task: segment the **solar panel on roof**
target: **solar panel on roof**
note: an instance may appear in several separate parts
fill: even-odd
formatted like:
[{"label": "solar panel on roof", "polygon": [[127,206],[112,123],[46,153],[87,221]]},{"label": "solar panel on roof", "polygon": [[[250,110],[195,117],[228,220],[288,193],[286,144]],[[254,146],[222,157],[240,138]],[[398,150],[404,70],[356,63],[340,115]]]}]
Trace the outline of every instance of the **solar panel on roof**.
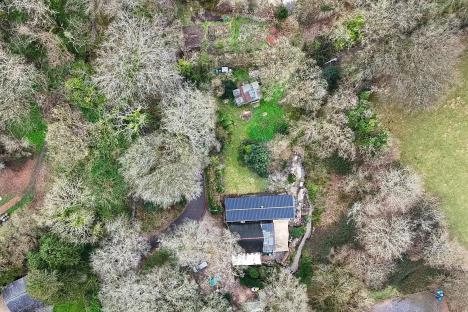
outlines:
[{"label": "solar panel on roof", "polygon": [[228,198],[225,200],[226,216],[226,221],[229,222],[256,221],[262,221],[282,219],[293,219],[295,214],[295,207],[294,198],[289,195],[267,195],[263,196],[249,196],[234,198]]}]

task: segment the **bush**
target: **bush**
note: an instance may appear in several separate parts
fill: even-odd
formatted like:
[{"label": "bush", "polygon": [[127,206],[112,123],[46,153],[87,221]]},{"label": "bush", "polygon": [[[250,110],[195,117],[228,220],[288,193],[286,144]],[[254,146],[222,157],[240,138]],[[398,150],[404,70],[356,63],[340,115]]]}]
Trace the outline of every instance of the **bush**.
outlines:
[{"label": "bush", "polygon": [[32,258],[28,262],[29,265],[38,266],[36,269],[44,268],[44,266],[53,270],[63,270],[78,265],[82,259],[83,248],[81,246],[64,241],[54,234],[48,234],[40,239],[40,248],[38,254],[31,253]]},{"label": "bush", "polygon": [[304,47],[304,51],[307,57],[311,58],[316,60],[318,66],[323,66],[327,62],[333,58],[336,54],[335,46],[333,40],[328,37],[324,36],[319,36],[314,39],[314,41],[310,43],[306,43]]},{"label": "bush", "polygon": [[303,255],[300,262],[299,269],[297,273],[297,277],[299,278],[301,282],[307,285],[311,284],[311,279],[313,274],[312,269],[312,258],[308,256]]},{"label": "bush", "polygon": [[44,145],[47,129],[47,125],[43,119],[42,113],[37,103],[32,102],[30,106],[29,114],[23,118],[16,121],[11,122],[6,125],[7,130],[12,134],[14,138],[19,139],[25,138],[28,142],[34,146],[36,151],[40,151]]},{"label": "bush", "polygon": [[223,83],[224,88],[224,92],[222,96],[222,99],[234,99],[233,90],[237,89],[237,84],[232,80],[224,80]]},{"label": "bush", "polygon": [[327,82],[328,86],[328,90],[331,92],[335,91],[338,87],[339,80],[341,79],[341,74],[340,67],[338,66],[332,65],[334,66],[328,66],[323,69],[323,77]]},{"label": "bush", "polygon": [[72,77],[65,82],[65,87],[67,98],[71,104],[75,105],[80,108],[89,121],[96,121],[101,114],[105,103],[105,98],[97,89],[91,79],[92,70],[90,66],[82,61],[79,61],[73,65],[71,72]]},{"label": "bush", "polygon": [[343,49],[350,48],[358,44],[363,40],[364,36],[364,31],[365,21],[363,16],[359,15],[345,22],[343,26],[344,26],[343,33],[337,35],[338,38],[335,41],[335,49],[338,51],[342,51]]},{"label": "bush", "polygon": [[268,270],[267,268],[262,266],[258,267],[257,267],[252,266],[247,268],[244,272],[244,276],[240,278],[240,283],[243,285],[251,288],[254,287],[260,288],[260,289],[264,287],[264,283],[268,275]]},{"label": "bush", "polygon": [[164,265],[168,263],[174,262],[174,257],[172,253],[168,250],[163,248],[161,248],[146,258],[146,261],[144,262],[143,269],[145,270],[149,270],[155,267],[159,267]]},{"label": "bush", "polygon": [[308,191],[309,200],[312,201],[314,201],[317,197],[318,194],[320,190],[320,186],[316,184],[311,182],[307,182],[306,184],[306,188]]},{"label": "bush", "polygon": [[387,143],[388,136],[386,132],[379,129],[379,125],[376,114],[372,112],[369,101],[370,91],[365,91],[360,93],[357,107],[347,113],[348,123],[349,127],[355,132],[356,136],[355,141],[360,145],[379,149]]},{"label": "bush", "polygon": [[281,21],[286,19],[288,17],[289,13],[287,7],[283,5],[279,5],[276,9],[275,13],[275,17],[279,20]]},{"label": "bush", "polygon": [[291,229],[291,233],[290,233],[292,238],[299,238],[303,236],[305,234],[306,230],[305,226],[301,226],[299,227],[295,227]]},{"label": "bush", "polygon": [[208,54],[206,53],[200,53],[197,58],[197,59],[192,62],[189,62],[182,59],[178,60],[178,69],[182,76],[199,86],[203,83],[209,82],[212,77],[211,72],[213,63]]},{"label": "bush", "polygon": [[265,145],[251,142],[252,141],[244,141],[240,148],[240,159],[244,164],[255,172],[261,177],[268,177],[268,171],[271,159],[271,153]]}]

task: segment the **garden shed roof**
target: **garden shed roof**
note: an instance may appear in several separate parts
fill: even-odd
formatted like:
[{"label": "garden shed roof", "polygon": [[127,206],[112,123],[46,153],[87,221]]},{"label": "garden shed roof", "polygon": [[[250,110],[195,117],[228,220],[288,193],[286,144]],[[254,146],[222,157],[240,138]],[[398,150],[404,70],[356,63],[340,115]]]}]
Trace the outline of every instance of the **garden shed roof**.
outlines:
[{"label": "garden shed roof", "polygon": [[8,309],[12,312],[25,312],[46,311],[51,311],[52,309],[45,306],[42,302],[35,300],[30,297],[26,291],[26,276],[17,280],[6,286],[3,291],[2,295],[4,302]]},{"label": "garden shed roof", "polygon": [[279,220],[287,220],[294,219],[295,213],[295,202],[293,196],[289,195],[264,195],[260,196],[247,196],[232,198],[225,198],[225,214],[226,222],[266,221]]}]

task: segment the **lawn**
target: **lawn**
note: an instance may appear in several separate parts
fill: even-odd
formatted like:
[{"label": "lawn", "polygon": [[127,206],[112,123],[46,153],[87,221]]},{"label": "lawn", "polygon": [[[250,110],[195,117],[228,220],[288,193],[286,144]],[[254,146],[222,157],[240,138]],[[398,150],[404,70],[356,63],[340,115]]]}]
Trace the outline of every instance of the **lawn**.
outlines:
[{"label": "lawn", "polygon": [[245,121],[240,118],[242,112],[251,108],[246,106],[241,109],[230,103],[226,104],[222,104],[220,104],[220,109],[224,115],[232,121],[231,133],[229,143],[223,148],[223,156],[225,164],[225,175],[224,179],[225,183],[225,192],[228,194],[241,194],[262,192],[266,190],[267,184],[266,179],[260,177],[242,164],[238,159],[239,153],[239,147],[244,140],[248,139],[247,129],[248,130],[249,121]]},{"label": "lawn", "polygon": [[[240,108],[235,106],[232,102],[220,104],[219,108],[221,114],[225,120],[229,120],[230,126],[229,125],[230,138],[223,150],[223,155],[225,166],[225,192],[228,194],[243,194],[263,192],[267,189],[267,179],[262,178],[245,166],[239,160],[239,148],[242,142],[247,139],[259,142],[266,142],[272,140],[275,134],[282,131],[286,131],[287,127],[284,110],[278,103],[284,94],[282,88],[276,88],[271,97],[267,99],[262,99],[259,106],[246,105]],[[241,118],[242,113],[246,111],[251,111],[252,115],[251,119],[246,121]]]},{"label": "lawn", "polygon": [[467,190],[468,178],[468,53],[462,61],[460,66],[462,74],[461,86],[449,94],[435,110],[410,114],[398,108],[381,105],[376,106],[383,123],[397,139],[401,152],[402,161],[409,165],[422,175],[427,189],[440,198],[452,234],[468,248],[468,194]]}]

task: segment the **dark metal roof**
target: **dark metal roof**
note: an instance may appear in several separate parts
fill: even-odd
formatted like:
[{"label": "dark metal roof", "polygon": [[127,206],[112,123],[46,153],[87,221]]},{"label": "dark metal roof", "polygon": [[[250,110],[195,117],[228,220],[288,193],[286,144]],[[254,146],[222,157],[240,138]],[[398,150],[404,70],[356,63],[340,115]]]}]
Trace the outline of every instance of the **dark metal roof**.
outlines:
[{"label": "dark metal roof", "polygon": [[244,239],[263,239],[263,234],[262,229],[260,223],[248,223],[242,224],[239,223],[235,224],[231,224],[229,225],[229,229],[233,232],[239,234],[241,240]]},{"label": "dark metal roof", "polygon": [[45,307],[43,303],[33,299],[27,294],[26,289],[26,279],[27,278],[23,277],[6,286],[3,292],[2,296],[5,303],[8,308],[11,312],[32,312],[36,311]]},{"label": "dark metal roof", "polygon": [[295,215],[295,205],[294,198],[289,195],[268,195],[264,196],[248,196],[233,198],[225,198],[226,222],[262,221],[268,221],[282,219],[293,219]]}]

